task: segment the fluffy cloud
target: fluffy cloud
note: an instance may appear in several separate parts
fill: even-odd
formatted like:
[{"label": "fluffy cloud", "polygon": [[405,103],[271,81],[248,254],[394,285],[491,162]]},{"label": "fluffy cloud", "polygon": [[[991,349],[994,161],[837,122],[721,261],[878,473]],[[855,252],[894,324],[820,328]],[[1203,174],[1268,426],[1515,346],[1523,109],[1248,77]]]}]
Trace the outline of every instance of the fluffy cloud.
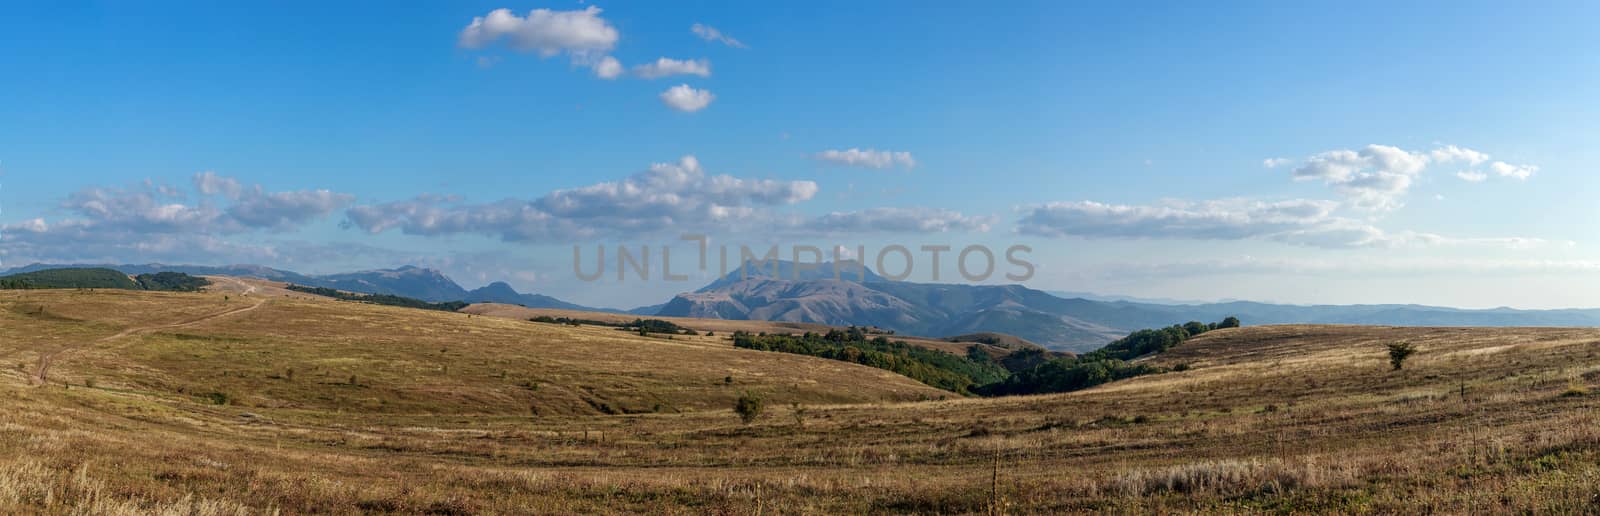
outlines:
[{"label": "fluffy cloud", "polygon": [[180,188],[147,182],[127,187],[88,187],[68,195],[59,205],[70,216],[52,222],[41,218],[0,226],[0,261],[99,262],[149,261],[240,260],[262,262],[283,259],[271,245],[237,243],[225,237],[261,231],[283,231],[297,228],[351,203],[353,196],[324,190],[270,192],[258,185],[245,187],[236,179],[206,172],[193,176],[194,189],[201,197],[195,202],[187,202]]},{"label": "fluffy cloud", "polygon": [[623,72],[623,68],[618,60],[610,56],[605,56],[598,61],[592,68],[596,76],[603,79],[614,79],[620,76]]},{"label": "fluffy cloud", "polygon": [[[209,171],[193,175],[192,181],[197,191],[206,196],[219,196],[232,202],[224,211],[226,227],[237,229],[255,229],[288,230],[325,216],[352,203],[354,196],[324,189],[275,192],[267,192],[260,184],[246,188],[235,178],[221,176]],[[137,199],[136,195],[127,198]]]},{"label": "fluffy cloud", "polygon": [[195,188],[204,195],[223,195],[229,198],[237,198],[243,190],[241,184],[237,179],[218,175],[210,171],[195,174],[193,181]]},{"label": "fluffy cloud", "polygon": [[1496,174],[1502,177],[1506,177],[1521,180],[1526,180],[1537,171],[1539,167],[1532,165],[1514,165],[1497,161],[1489,165],[1489,169]]},{"label": "fluffy cloud", "polygon": [[282,230],[293,229],[348,205],[354,200],[354,196],[325,190],[309,190],[278,192],[266,192],[258,185],[242,193],[226,212],[233,220],[246,227],[261,229]]},{"label": "fluffy cloud", "polygon": [[196,233],[151,233],[77,219],[48,223],[41,218],[0,226],[0,262],[8,266],[34,262],[63,263],[194,262],[200,261],[216,263],[243,262],[267,262],[279,260],[280,255],[273,246],[236,243],[215,235]]},{"label": "fluffy cloud", "polygon": [[1090,201],[1070,202],[1055,202],[1026,209],[1017,231],[1025,234],[1050,237],[1074,236],[1124,238],[1160,238],[1239,239],[1259,237],[1319,226],[1329,221],[1337,203],[1331,201],[1299,200],[1272,202],[1237,200],[1220,200],[1197,202],[1170,201],[1161,205],[1116,205]]},{"label": "fluffy cloud", "polygon": [[532,201],[508,200],[485,204],[464,204],[455,199],[427,195],[413,200],[350,208],[347,212],[348,223],[372,234],[394,229],[413,235],[439,235],[459,233],[488,234],[510,241],[581,238],[600,235],[624,235],[669,229],[682,230],[746,223],[764,214],[763,207],[793,204],[813,198],[818,186],[812,181],[783,181],[739,178],[726,175],[708,176],[694,156],[687,156],[674,163],[656,163],[647,170],[620,181],[605,182],[579,188],[554,191]]},{"label": "fluffy cloud", "polygon": [[853,148],[846,150],[825,150],[814,155],[816,159],[842,165],[882,169],[899,166],[909,169],[915,167],[916,162],[911,153],[903,151],[882,151],[874,149],[864,149]]},{"label": "fluffy cloud", "polygon": [[632,69],[635,76],[647,79],[653,79],[675,75],[694,75],[708,78],[711,74],[710,62],[704,59],[692,60],[679,60],[662,57],[654,62],[636,66]]},{"label": "fluffy cloud", "polygon": [[1231,240],[1262,240],[1322,248],[1395,247],[1428,247],[1446,245],[1476,245],[1513,248],[1526,247],[1542,241],[1520,238],[1460,239],[1419,232],[1388,232],[1366,223],[1335,215],[1339,202],[1301,199],[1271,202],[1231,199],[1198,202],[1172,201],[1157,205],[1115,205],[1089,201],[1052,203],[1026,208],[1018,227],[1019,233],[1047,237],[1073,236],[1091,238]]},{"label": "fluffy cloud", "polygon": [[[105,228],[146,233],[209,232],[234,232],[240,228],[230,222],[220,209],[206,204],[187,204],[179,201],[167,190],[147,184],[124,188],[102,187],[85,188],[68,196],[59,206],[79,217],[74,223],[86,227]],[[57,225],[62,228],[77,227],[72,225]]]},{"label": "fluffy cloud", "polygon": [[504,39],[512,49],[539,53],[544,58],[564,53],[580,55],[585,54],[602,54],[611,50],[619,39],[619,33],[608,21],[600,17],[602,9],[592,6],[583,10],[557,11],[546,9],[534,9],[525,17],[519,17],[508,9],[495,9],[485,16],[477,17],[458,35],[458,43],[462,48],[476,49],[483,48]]},{"label": "fluffy cloud", "polygon": [[714,95],[706,90],[692,88],[685,83],[668,89],[659,95],[662,102],[669,107],[681,112],[695,112],[705,108],[716,99]]},{"label": "fluffy cloud", "polygon": [[996,221],[994,216],[968,216],[956,211],[932,208],[875,208],[854,212],[834,212],[803,223],[806,229],[826,233],[926,233],[960,231],[970,231],[987,232]]},{"label": "fluffy cloud", "polygon": [[1281,259],[1243,256],[1236,258],[1184,261],[1160,263],[1119,263],[1098,269],[1096,276],[1115,278],[1140,277],[1190,277],[1220,274],[1282,274],[1348,276],[1395,275],[1414,277],[1418,275],[1547,274],[1600,274],[1600,261],[1583,260],[1510,259],[1443,258],[1439,257],[1414,258],[1378,257],[1374,258],[1342,257],[1337,259],[1303,258]]},{"label": "fluffy cloud", "polygon": [[1292,160],[1285,158],[1268,158],[1263,160],[1263,166],[1266,168],[1275,168],[1292,163]]},{"label": "fluffy cloud", "polygon": [[734,38],[723,33],[719,30],[713,27],[695,22],[691,27],[691,31],[696,35],[702,39],[709,42],[719,42],[732,47],[741,48],[746,48],[746,45]]},{"label": "fluffy cloud", "polygon": [[1477,165],[1489,159],[1489,155],[1475,150],[1462,148],[1452,145],[1447,145],[1434,150],[1430,154],[1433,160],[1440,163],[1465,162],[1471,165]]},{"label": "fluffy cloud", "polygon": [[[1345,197],[1351,206],[1372,211],[1383,211],[1396,209],[1404,205],[1402,200],[1416,181],[1431,164],[1465,164],[1470,168],[1490,161],[1491,156],[1484,152],[1452,145],[1444,145],[1427,152],[1413,152],[1382,145],[1369,145],[1358,150],[1334,150],[1312,156],[1301,166],[1292,170],[1295,180],[1320,180]],[[1499,176],[1524,180],[1537,171],[1539,167],[1531,165],[1514,165],[1499,161],[1487,164],[1490,171]],[[1469,169],[1455,173],[1457,177],[1470,182],[1480,182],[1489,177],[1487,173]],[[1264,162],[1270,167],[1283,162],[1275,158]]]},{"label": "fluffy cloud", "polygon": [[297,228],[351,203],[353,196],[324,190],[269,192],[258,185],[246,187],[236,179],[206,172],[193,176],[194,190],[201,195],[197,202],[186,202],[184,193],[175,186],[145,182],[127,187],[88,187],[68,195],[59,205],[70,216],[53,222],[41,218],[0,226],[0,259],[32,261],[142,261],[210,258],[264,260],[280,258],[271,246],[241,244],[223,237],[262,231],[284,231]]},{"label": "fluffy cloud", "polygon": [[[607,55],[615,46],[620,36],[616,28],[600,16],[602,9],[592,6],[583,10],[557,11],[546,9],[534,9],[525,17],[519,17],[508,9],[496,9],[484,16],[476,17],[458,34],[458,45],[463,48],[480,49],[504,40],[510,49],[527,52],[535,52],[545,58],[566,54],[574,64],[591,68],[597,77],[611,79],[620,76],[623,69],[617,60]],[[486,62],[479,60],[480,67]]]},{"label": "fluffy cloud", "polygon": [[1427,154],[1409,152],[1392,146],[1369,145],[1357,151],[1347,150],[1329,151],[1312,156],[1302,165],[1293,170],[1293,177],[1298,180],[1320,180],[1348,199],[1354,207],[1372,210],[1391,210],[1402,206],[1400,199],[1407,193],[1417,177],[1426,167],[1429,161]]}]

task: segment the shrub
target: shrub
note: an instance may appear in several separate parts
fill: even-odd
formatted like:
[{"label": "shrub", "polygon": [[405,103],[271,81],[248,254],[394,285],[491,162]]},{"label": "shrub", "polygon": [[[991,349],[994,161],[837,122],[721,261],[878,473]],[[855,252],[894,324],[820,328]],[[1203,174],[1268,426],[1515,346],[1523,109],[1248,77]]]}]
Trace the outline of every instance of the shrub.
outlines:
[{"label": "shrub", "polygon": [[1393,370],[1401,370],[1405,361],[1411,356],[1417,352],[1416,347],[1408,342],[1403,341],[1388,344],[1388,351],[1390,363],[1392,366]]},{"label": "shrub", "polygon": [[740,395],[735,404],[734,410],[741,419],[743,423],[747,425],[752,423],[759,418],[764,410],[764,399],[758,395],[750,392],[745,392]]}]

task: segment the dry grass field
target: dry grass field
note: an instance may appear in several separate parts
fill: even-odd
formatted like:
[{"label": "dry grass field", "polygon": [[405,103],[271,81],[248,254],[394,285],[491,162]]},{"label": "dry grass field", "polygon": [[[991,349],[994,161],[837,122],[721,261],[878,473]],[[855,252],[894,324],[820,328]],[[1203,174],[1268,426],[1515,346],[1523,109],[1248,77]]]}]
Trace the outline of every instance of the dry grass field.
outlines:
[{"label": "dry grass field", "polygon": [[[602,512],[704,514],[1179,512],[1592,513],[1600,510],[1600,398],[1590,392],[1600,380],[1600,330],[1272,326],[1212,331],[1151,360],[1190,370],[1136,378],[1069,394],[992,399],[937,399],[948,394],[879,370],[808,357],[735,349],[722,337],[644,337],[603,327],[573,327],[497,317],[374,306],[287,294],[266,284],[220,281],[217,291],[199,294],[73,290],[0,291],[0,509],[7,513],[136,514],[294,514],[311,513],[554,514]],[[729,410],[740,392],[766,396],[766,415],[746,426]],[[1408,340],[1420,350],[1401,371],[1390,371],[1384,345]]]}]

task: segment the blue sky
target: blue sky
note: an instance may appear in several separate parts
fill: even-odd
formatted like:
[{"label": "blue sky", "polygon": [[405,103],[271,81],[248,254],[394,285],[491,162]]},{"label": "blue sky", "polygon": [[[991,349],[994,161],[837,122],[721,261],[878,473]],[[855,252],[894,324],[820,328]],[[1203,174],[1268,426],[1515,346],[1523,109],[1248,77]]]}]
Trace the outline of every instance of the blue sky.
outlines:
[{"label": "blue sky", "polygon": [[[0,22],[0,175],[0,266],[40,261],[259,263],[315,273],[414,264],[438,267],[469,288],[494,280],[579,302],[617,307],[658,302],[694,283],[580,282],[571,277],[571,246],[671,244],[685,231],[704,232],[723,243],[883,246],[888,244],[1029,245],[1040,268],[1032,287],[1192,299],[1242,298],[1303,303],[1413,302],[1459,306],[1600,306],[1600,249],[1593,240],[1599,53],[1595,4],[1435,2],[1159,4],[850,2],[664,3],[105,3],[13,4]],[[740,45],[695,33],[696,24],[717,28]],[[628,193],[628,177],[659,190]],[[709,104],[668,104],[707,95]]]}]

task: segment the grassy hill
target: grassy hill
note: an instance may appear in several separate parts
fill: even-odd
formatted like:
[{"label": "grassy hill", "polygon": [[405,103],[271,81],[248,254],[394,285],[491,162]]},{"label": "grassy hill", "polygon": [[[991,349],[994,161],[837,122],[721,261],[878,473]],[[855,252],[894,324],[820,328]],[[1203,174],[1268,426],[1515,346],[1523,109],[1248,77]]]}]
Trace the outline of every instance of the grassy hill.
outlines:
[{"label": "grassy hill", "polygon": [[129,276],[111,269],[91,268],[87,269],[56,269],[16,274],[0,277],[0,288],[89,288],[140,289],[139,284]]},{"label": "grassy hill", "polygon": [[101,268],[63,268],[20,273],[0,277],[0,289],[67,289],[90,288],[194,292],[209,284],[208,280],[180,273],[167,272],[142,274],[132,277],[116,270]]},{"label": "grassy hill", "polygon": [[[47,290],[0,291],[0,510],[27,513],[531,513],[634,512],[984,513],[997,506],[1010,513],[1325,512],[1426,513],[1587,513],[1600,491],[1600,371],[1600,330],[1547,328],[1399,328],[1339,326],[1272,326],[1214,330],[1137,363],[1190,369],[1120,381],[1073,393],[988,399],[918,400],[941,392],[880,370],[806,356],[734,349],[725,336],[641,335],[612,329],[343,302],[226,282],[213,293]],[[766,397],[766,413],[746,426],[728,409],[743,391]],[[1420,350],[1399,372],[1390,369],[1384,345],[1408,341]]]}]

